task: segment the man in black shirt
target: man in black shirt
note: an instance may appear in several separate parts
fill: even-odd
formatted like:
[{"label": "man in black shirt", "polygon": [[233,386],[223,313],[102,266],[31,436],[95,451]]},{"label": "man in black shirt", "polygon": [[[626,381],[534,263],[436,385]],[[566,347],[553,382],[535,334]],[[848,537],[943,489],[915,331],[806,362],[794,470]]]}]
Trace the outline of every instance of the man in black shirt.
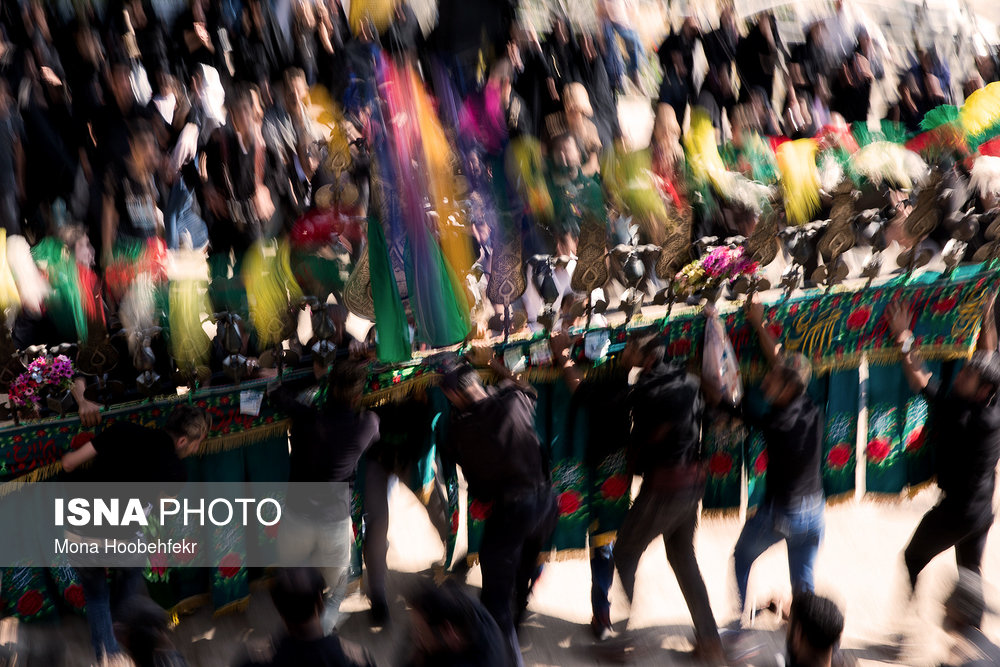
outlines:
[{"label": "man in black shirt", "polygon": [[[192,405],[180,404],[174,408],[163,429],[150,429],[123,421],[106,428],[95,439],[64,455],[61,462],[64,470],[71,474],[89,461],[89,468],[74,475],[70,480],[98,483],[141,482],[177,483],[186,480],[186,470],[181,460],[199,449],[208,431],[210,420],[206,412]],[[102,567],[77,567],[76,571],[85,595],[87,620],[90,626],[92,643],[97,657],[121,653],[112,631],[111,596],[106,569]],[[141,569],[126,568],[114,573],[122,580],[117,597],[123,601],[142,590],[143,584]]]},{"label": "man in black shirt", "polygon": [[[771,408],[763,417],[756,417],[737,407],[735,411],[746,424],[763,431],[768,453],[765,499],[759,509],[745,524],[735,548],[735,567],[741,612],[745,609],[750,571],[755,560],[772,546],[783,539],[787,544],[790,574],[793,593],[814,591],[813,573],[814,563],[824,530],[824,500],[820,468],[824,433],[822,412],[806,393],[811,375],[810,361],[801,355],[782,355],[780,346],[765,326],[763,319],[764,308],[755,294],[748,302],[747,317],[757,334],[770,368],[760,387]],[[718,403],[716,387],[705,387],[710,403]]]},{"label": "man in black shirt", "polygon": [[[335,626],[347,587],[347,569],[351,540],[350,490],[360,458],[379,436],[379,419],[374,413],[357,409],[363,391],[364,369],[357,361],[345,360],[337,363],[327,379],[318,386],[304,387],[296,383],[286,385],[268,395],[271,403],[291,418],[290,491],[287,510],[282,522],[278,541],[282,562],[320,566],[329,588],[323,620],[325,630],[329,631]],[[329,497],[323,502],[314,497],[296,497],[295,482],[332,482]],[[326,373],[326,366],[314,361],[314,370],[320,378]],[[340,561],[346,566],[333,566]]]},{"label": "man in black shirt", "polygon": [[695,626],[695,652],[701,659],[721,661],[724,657],[716,623],[694,551],[694,538],[698,520],[699,504],[704,492],[706,476],[700,460],[700,429],[703,404],[698,379],[681,366],[664,363],[665,348],[662,337],[656,333],[631,338],[618,362],[628,369],[641,368],[641,372],[627,399],[631,411],[632,427],[627,453],[630,474],[643,475],[642,486],[618,533],[614,549],[614,560],[625,591],[631,603],[635,584],[635,574],[640,558],[653,539],[662,536],[668,560],[675,573]]},{"label": "man in black shirt", "polygon": [[548,463],[534,428],[535,394],[529,387],[514,382],[502,363],[494,358],[489,364],[504,380],[496,391],[483,386],[475,369],[464,363],[449,371],[442,380],[442,389],[454,408],[445,450],[461,466],[468,483],[469,495],[481,501],[492,503],[492,512],[486,520],[479,556],[482,568],[482,602],[496,621],[507,642],[510,664],[523,665],[517,640],[514,613],[520,616],[526,606],[541,549],[554,528],[557,514]]},{"label": "man in black shirt", "polygon": [[950,392],[942,391],[913,348],[915,338],[910,328],[912,312],[901,304],[893,304],[887,312],[889,328],[901,346],[904,371],[911,388],[927,397],[931,423],[930,440],[937,470],[937,483],[943,494],[942,500],[923,517],[904,553],[911,589],[915,589],[918,575],[935,556],[954,546],[959,566],[980,574],[987,536],[994,519],[992,503],[995,487],[995,473],[1000,451],[1000,407],[995,399],[1000,382],[1000,361],[997,357],[997,334],[993,311],[994,293],[988,299],[976,352],[955,378]]}]

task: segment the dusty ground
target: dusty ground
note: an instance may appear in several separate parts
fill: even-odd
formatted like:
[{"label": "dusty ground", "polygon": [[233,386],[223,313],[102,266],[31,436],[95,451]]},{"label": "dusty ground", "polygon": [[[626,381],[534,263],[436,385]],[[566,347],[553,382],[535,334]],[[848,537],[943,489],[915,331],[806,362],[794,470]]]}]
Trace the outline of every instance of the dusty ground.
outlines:
[{"label": "dusty ground", "polygon": [[[917,614],[901,615],[902,566],[900,553],[922,513],[934,503],[934,491],[898,504],[849,503],[827,510],[827,534],[817,565],[818,590],[836,598],[846,609],[847,624],[843,648],[863,665],[891,663],[883,648],[893,634],[903,628],[913,640],[904,664],[934,665],[946,642],[938,629],[941,601],[957,576],[952,552],[935,559],[921,579]],[[588,562],[565,561],[548,564],[538,585],[521,638],[525,661],[534,665],[597,665],[586,624],[590,619]],[[355,593],[343,606],[349,614],[341,634],[370,647],[380,664],[395,664],[398,653],[405,648],[407,628],[405,607],[398,595],[419,572],[427,572],[443,552],[418,501],[406,491],[396,491],[392,500],[389,561],[394,572],[389,582],[393,622],[379,633],[368,629],[365,598]],[[634,664],[690,664],[690,619],[660,543],[653,543],[640,563],[637,592],[631,620],[645,653]],[[229,665],[243,650],[242,643],[262,644],[280,625],[265,593],[254,594],[248,613],[213,619],[207,609],[182,620],[175,632],[177,644],[194,667]],[[90,652],[86,623],[76,618],[63,620],[61,627],[19,626],[9,620],[3,624],[0,642],[17,642],[20,665],[90,665]],[[740,528],[738,518],[705,520],[699,531],[697,550],[717,619],[724,626],[734,618],[734,587],[730,556]],[[779,545],[766,554],[753,571],[750,595],[762,598],[788,589],[784,549]],[[984,566],[990,603],[1000,610],[1000,530],[992,532]],[[770,648],[749,663],[764,666],[784,642],[772,618],[758,620],[759,640]],[[629,612],[618,582],[613,589],[613,619],[620,630]],[[985,629],[995,640],[1000,639],[1000,616],[990,615]],[[477,566],[470,571],[467,582],[474,590],[481,582]]]}]

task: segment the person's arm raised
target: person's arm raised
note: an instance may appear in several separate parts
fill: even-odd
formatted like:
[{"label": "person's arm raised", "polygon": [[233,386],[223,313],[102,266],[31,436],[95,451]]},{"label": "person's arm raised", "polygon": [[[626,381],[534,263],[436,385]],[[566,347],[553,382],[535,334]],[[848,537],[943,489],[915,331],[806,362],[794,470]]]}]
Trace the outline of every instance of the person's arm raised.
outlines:
[{"label": "person's arm raised", "polygon": [[564,332],[560,332],[553,334],[550,338],[549,343],[553,358],[553,363],[555,367],[561,370],[563,379],[571,393],[575,392],[583,380],[583,376],[570,358],[569,353],[571,345],[571,341],[568,335]]},{"label": "person's arm raised", "polygon": [[746,318],[756,333],[766,359],[770,365],[776,364],[781,352],[781,345],[767,328],[764,323],[764,307],[757,293],[753,293],[747,300],[745,308]]},{"label": "person's arm raised", "polygon": [[897,301],[889,304],[886,311],[889,328],[896,342],[901,346],[902,364],[907,381],[914,393],[921,393],[927,388],[933,376],[925,367],[917,351],[913,348],[914,336],[909,327],[912,320],[912,313],[909,306]]}]

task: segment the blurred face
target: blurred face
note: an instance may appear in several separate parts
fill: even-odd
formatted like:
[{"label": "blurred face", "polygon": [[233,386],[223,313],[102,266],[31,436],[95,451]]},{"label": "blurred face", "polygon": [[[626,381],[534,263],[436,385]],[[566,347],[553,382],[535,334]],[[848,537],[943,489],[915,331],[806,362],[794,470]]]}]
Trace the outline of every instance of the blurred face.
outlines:
[{"label": "blurred face", "polygon": [[132,158],[135,165],[141,170],[152,170],[156,163],[156,158],[157,148],[154,137],[151,133],[143,133],[132,138],[131,142]]},{"label": "blurred face", "polygon": [[767,401],[776,407],[781,408],[786,407],[798,395],[798,387],[796,383],[786,381],[784,373],[781,368],[772,368],[765,377],[762,383],[761,388]]},{"label": "blurred face", "polygon": [[202,432],[202,434],[196,438],[191,438],[187,436],[182,436],[175,441],[175,450],[179,458],[183,459],[197,452],[200,448],[208,432]]}]

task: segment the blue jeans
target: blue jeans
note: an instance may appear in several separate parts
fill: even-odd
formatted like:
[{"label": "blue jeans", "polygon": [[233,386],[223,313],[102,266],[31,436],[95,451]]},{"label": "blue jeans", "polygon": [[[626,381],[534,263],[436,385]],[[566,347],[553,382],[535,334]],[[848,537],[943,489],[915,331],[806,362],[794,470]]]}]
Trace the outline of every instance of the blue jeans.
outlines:
[{"label": "blue jeans", "polygon": [[[111,609],[112,603],[111,587],[108,580],[108,569],[101,567],[74,567],[84,593],[86,604],[86,617],[90,628],[92,645],[98,658],[121,653],[114,634]],[[134,595],[141,595],[145,585],[141,570],[136,568],[122,568],[111,572],[119,580],[115,598],[125,600]]]},{"label": "blue jeans", "polygon": [[640,64],[640,60],[645,54],[636,31],[619,23],[608,21],[604,25],[604,36],[606,48],[606,65],[613,89],[621,89],[624,70],[624,64],[614,36],[621,37],[629,60],[628,67],[628,76],[636,81]]},{"label": "blue jeans", "polygon": [[798,500],[788,507],[780,507],[770,504],[761,507],[753,517],[749,518],[744,526],[735,548],[735,569],[741,610],[745,607],[750,570],[757,558],[773,545],[784,539],[787,543],[790,577],[793,592],[810,591],[814,590],[814,563],[824,531],[824,497],[821,494]]},{"label": "blue jeans", "polygon": [[595,618],[609,620],[610,608],[609,592],[612,585],[614,576],[613,543],[593,548],[591,560],[592,584],[591,597],[593,614]]}]

